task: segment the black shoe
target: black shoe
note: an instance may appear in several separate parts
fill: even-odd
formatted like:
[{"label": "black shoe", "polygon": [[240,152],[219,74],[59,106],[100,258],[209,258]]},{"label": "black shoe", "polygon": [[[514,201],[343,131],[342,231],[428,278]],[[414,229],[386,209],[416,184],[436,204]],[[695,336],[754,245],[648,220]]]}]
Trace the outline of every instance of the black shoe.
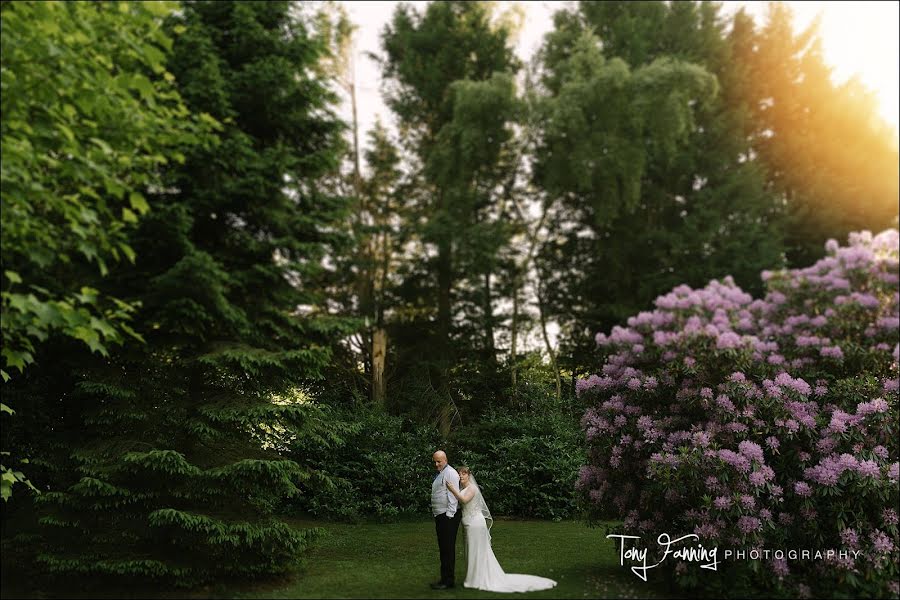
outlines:
[{"label": "black shoe", "polygon": [[452,583],[437,582],[430,585],[431,589],[439,590],[450,589],[454,588],[454,584]]}]

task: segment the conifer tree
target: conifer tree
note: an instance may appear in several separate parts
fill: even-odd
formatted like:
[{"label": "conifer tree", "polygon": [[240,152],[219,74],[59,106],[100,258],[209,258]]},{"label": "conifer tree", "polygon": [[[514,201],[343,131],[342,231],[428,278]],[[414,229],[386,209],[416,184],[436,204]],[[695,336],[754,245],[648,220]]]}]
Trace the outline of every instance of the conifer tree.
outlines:
[{"label": "conifer tree", "polygon": [[317,530],[294,530],[273,514],[311,473],[300,464],[277,455],[296,436],[319,436],[321,422],[304,389],[315,384],[329,360],[328,343],[342,323],[298,314],[298,306],[319,307],[328,271],[321,265],[333,245],[341,243],[338,224],[345,214],[345,200],[320,193],[318,179],[335,166],[342,149],[342,125],[332,112],[333,98],[318,65],[328,47],[287,2],[190,2],[167,24],[176,40],[168,66],[190,111],[207,114],[222,124],[219,147],[186,152],[184,164],[168,170],[163,185],[145,190],[151,209],[132,238],[137,268],[113,275],[102,284],[127,300],[142,303],[133,321],[147,344],[129,344],[106,360],[94,360],[65,346],[47,348],[42,358],[48,368],[34,376],[29,392],[46,398],[34,413],[28,430],[49,432],[45,445],[59,460],[45,477],[53,490],[40,496],[40,521],[44,528],[37,559],[47,573],[113,576],[131,583],[152,580],[186,586],[225,576],[256,576],[283,572],[294,564]]},{"label": "conifer tree", "polygon": [[[451,370],[463,368],[460,358],[472,357],[484,368],[493,369],[496,364],[493,340],[492,278],[498,267],[493,258],[510,237],[497,189],[509,170],[511,125],[517,118],[518,104],[513,76],[519,67],[509,44],[510,24],[494,18],[491,5],[483,2],[433,2],[421,13],[401,3],[382,36],[383,65],[388,105],[397,117],[403,141],[422,186],[412,200],[417,205],[419,220],[413,223],[424,250],[405,281],[405,291],[426,299],[416,318],[394,328],[396,337],[410,349],[416,348],[417,363],[429,366],[425,384],[438,407],[438,420],[445,434],[463,398],[458,386],[468,377],[451,378]],[[474,319],[479,323],[476,333],[462,329]],[[469,350],[473,344],[481,350],[476,358]]]}]

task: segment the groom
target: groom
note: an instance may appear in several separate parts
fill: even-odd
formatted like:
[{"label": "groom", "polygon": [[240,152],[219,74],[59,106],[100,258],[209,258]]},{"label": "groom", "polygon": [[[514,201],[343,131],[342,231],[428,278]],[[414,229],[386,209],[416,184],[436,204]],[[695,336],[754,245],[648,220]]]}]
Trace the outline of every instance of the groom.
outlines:
[{"label": "groom", "polygon": [[454,587],[455,573],[455,545],[462,514],[457,499],[447,488],[444,481],[453,483],[455,487],[459,487],[460,478],[456,470],[447,464],[447,457],[445,451],[439,450],[433,454],[434,465],[437,472],[432,483],[431,503],[432,511],[435,521],[441,564],[441,581],[431,584],[431,589],[448,589]]}]

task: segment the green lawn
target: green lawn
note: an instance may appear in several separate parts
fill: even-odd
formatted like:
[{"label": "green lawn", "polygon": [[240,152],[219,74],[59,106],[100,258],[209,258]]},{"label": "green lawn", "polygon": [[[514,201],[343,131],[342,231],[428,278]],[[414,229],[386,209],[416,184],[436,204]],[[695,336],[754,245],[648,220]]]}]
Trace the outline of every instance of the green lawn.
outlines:
[{"label": "green lawn", "polygon": [[[311,552],[297,575],[278,584],[258,585],[243,587],[215,586],[207,591],[214,597],[259,598],[368,598],[415,597],[434,598],[517,597],[523,594],[497,594],[462,588],[466,567],[464,534],[461,527],[457,545],[457,588],[446,591],[432,591],[428,585],[439,578],[439,559],[433,521],[424,521],[390,524],[324,524],[328,533]],[[589,528],[578,522],[516,521],[498,520],[492,530],[494,552],[506,572],[546,576],[557,580],[558,586],[551,590],[528,593],[529,598],[573,598],[596,597],[625,598],[665,598],[665,592],[651,582],[645,584],[618,563],[618,556],[611,540],[605,539],[603,528]],[[297,522],[298,526],[323,524]]]},{"label": "green lawn", "polygon": [[[273,581],[240,583],[223,582],[188,591],[177,592],[147,589],[81,591],[74,586],[58,589],[46,588],[36,576],[16,583],[4,577],[2,597],[53,598],[154,598],[160,600],[226,598],[436,598],[520,597],[524,594],[498,594],[462,588],[466,570],[465,541],[462,526],[457,543],[457,588],[445,591],[432,591],[428,585],[439,578],[439,558],[433,521],[427,520],[389,524],[366,523],[357,525],[289,519],[290,524],[299,528],[322,527],[327,532],[308,553],[296,572]],[[554,589],[527,593],[528,598],[669,598],[661,583],[662,573],[645,584],[619,563],[613,540],[606,540],[603,528],[590,528],[579,522],[496,520],[492,530],[494,552],[505,571],[512,573],[525,573],[553,578],[559,583]]]}]

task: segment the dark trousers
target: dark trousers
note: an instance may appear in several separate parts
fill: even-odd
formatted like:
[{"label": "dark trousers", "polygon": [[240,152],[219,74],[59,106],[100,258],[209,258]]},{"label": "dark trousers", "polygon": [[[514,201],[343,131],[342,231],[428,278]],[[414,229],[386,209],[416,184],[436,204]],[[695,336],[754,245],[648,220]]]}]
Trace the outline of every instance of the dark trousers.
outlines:
[{"label": "dark trousers", "polygon": [[453,518],[448,518],[445,513],[434,517],[435,521],[437,537],[440,555],[441,569],[441,582],[447,584],[455,584],[455,572],[456,542],[459,526],[461,522],[462,511],[460,507],[455,514]]}]

